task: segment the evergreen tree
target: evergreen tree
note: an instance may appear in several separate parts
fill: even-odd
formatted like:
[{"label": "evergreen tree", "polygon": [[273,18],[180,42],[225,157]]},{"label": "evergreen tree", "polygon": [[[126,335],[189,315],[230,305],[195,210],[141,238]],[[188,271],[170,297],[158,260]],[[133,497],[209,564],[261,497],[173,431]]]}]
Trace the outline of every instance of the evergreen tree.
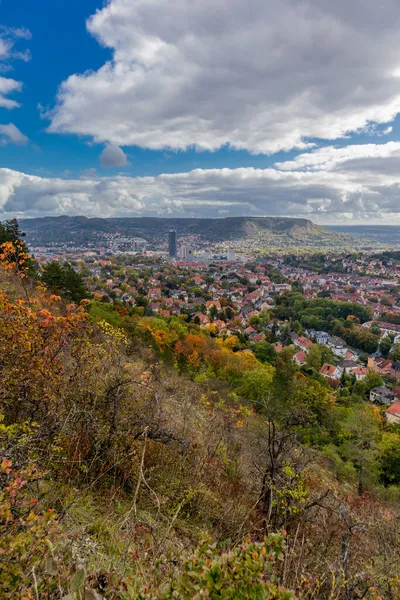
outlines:
[{"label": "evergreen tree", "polygon": [[50,290],[58,294],[75,302],[79,302],[89,295],[81,275],[75,271],[70,263],[61,264],[56,261],[52,261],[43,267],[42,280]]}]

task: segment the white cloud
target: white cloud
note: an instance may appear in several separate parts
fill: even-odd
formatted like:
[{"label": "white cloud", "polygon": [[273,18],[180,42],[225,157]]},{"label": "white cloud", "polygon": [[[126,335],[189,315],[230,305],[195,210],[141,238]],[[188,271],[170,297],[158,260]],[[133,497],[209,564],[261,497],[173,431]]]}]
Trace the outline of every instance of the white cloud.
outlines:
[{"label": "white cloud", "polygon": [[10,38],[13,40],[21,39],[30,40],[32,37],[31,33],[28,29],[23,27],[18,28],[3,26],[5,25],[0,25],[0,36],[4,38]]},{"label": "white cloud", "polygon": [[0,76],[0,107],[10,109],[19,107],[21,105],[16,101],[5,96],[15,91],[20,91],[22,87],[22,83],[13,79]]},{"label": "white cloud", "polygon": [[108,145],[102,152],[100,156],[100,160],[101,166],[106,168],[111,167],[119,167],[126,166],[128,163],[127,158],[125,154],[122,149],[115,145]]},{"label": "white cloud", "polygon": [[30,140],[12,123],[7,124],[0,124],[0,146],[3,146],[12,143],[20,145],[26,145]]},{"label": "white cloud", "polygon": [[94,171],[84,172],[81,179],[66,179],[34,176],[6,169],[0,169],[0,211],[4,217],[70,214],[92,216],[193,216],[216,217],[222,214],[237,215],[306,216],[319,223],[342,222],[346,219],[380,221],[400,224],[400,143],[390,142],[382,145],[370,144],[340,148],[329,147],[301,155],[290,164],[284,163],[274,168],[260,169],[251,168],[196,170],[186,173],[164,174],[154,177],[131,177],[120,175],[113,177],[98,177]]},{"label": "white cloud", "polygon": [[108,0],[105,6],[87,21],[87,30],[104,46],[111,50],[112,58],[97,71],[71,75],[59,89],[57,105],[50,114],[50,132],[66,132],[91,136],[95,141],[152,148],[184,149],[190,147],[213,150],[225,145],[258,153],[273,153],[281,149],[308,148],[313,137],[332,140],[375,124],[389,123],[400,110],[400,52],[398,42],[398,27],[400,20],[400,4],[394,0],[378,3],[374,0],[248,0],[174,0]]},{"label": "white cloud", "polygon": [[389,142],[385,144],[366,144],[350,145],[343,147],[328,146],[319,148],[309,153],[301,153],[292,160],[274,163],[277,169],[288,171],[301,169],[312,170],[331,170],[351,161],[355,161],[359,159],[387,159],[396,158],[400,159],[400,142]]},{"label": "white cloud", "polygon": [[[22,60],[27,63],[31,58],[30,50],[26,49],[22,51],[14,49],[19,40],[27,40],[31,39],[31,35],[28,29],[22,28],[13,28],[0,26],[0,72],[5,73],[12,70],[12,64],[14,60]],[[22,83],[12,78],[0,76],[0,107],[8,109],[18,108],[21,105],[15,100],[7,97],[10,93],[22,91]]]}]

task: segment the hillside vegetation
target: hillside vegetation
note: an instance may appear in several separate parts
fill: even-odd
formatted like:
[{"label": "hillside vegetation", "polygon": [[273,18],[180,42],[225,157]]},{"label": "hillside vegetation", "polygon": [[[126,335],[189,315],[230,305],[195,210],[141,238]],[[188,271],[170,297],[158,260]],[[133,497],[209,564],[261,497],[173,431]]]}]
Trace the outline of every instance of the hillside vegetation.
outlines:
[{"label": "hillside vegetation", "polygon": [[0,599],[129,600],[170,598],[312,600],[394,599],[400,597],[400,580],[397,567],[399,542],[400,432],[398,426],[387,425],[379,409],[359,399],[336,400],[330,388],[295,371],[290,348],[274,359],[275,366],[259,362],[252,353],[241,351],[236,336],[216,339],[182,317],[144,317],[88,300],[72,305],[30,278],[27,254],[7,240],[0,256],[0,413]]}]

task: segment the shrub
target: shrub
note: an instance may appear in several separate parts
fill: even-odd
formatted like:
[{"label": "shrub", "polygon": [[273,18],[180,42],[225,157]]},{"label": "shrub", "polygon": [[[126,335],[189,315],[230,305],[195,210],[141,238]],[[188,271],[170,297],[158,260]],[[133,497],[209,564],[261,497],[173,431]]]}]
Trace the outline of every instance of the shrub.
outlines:
[{"label": "shrub", "polygon": [[283,538],[279,535],[270,535],[261,544],[248,541],[228,552],[221,554],[217,551],[215,545],[208,547],[202,547],[184,566],[184,571],[181,577],[171,585],[170,589],[162,593],[161,597],[167,599],[179,598],[186,599],[208,599],[213,600],[217,598],[235,600],[289,600],[294,597],[293,593],[279,586],[274,573],[274,568],[282,553],[283,545]]}]

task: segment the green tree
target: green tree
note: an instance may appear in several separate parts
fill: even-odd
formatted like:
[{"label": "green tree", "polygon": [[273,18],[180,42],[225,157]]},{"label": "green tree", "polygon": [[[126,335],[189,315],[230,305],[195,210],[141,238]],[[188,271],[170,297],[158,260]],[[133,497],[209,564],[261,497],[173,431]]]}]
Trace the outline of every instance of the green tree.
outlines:
[{"label": "green tree", "polygon": [[259,316],[253,315],[255,316],[250,317],[249,322],[250,325],[256,325],[258,326],[262,324],[262,320]]},{"label": "green tree", "polygon": [[225,309],[225,316],[226,320],[231,320],[234,318],[235,314],[233,310],[230,306],[227,306]]},{"label": "green tree", "polygon": [[79,302],[89,296],[89,293],[83,280],[82,275],[74,270],[70,263],[66,263],[63,265],[64,275],[64,295],[68,298],[75,302]]},{"label": "green tree", "polygon": [[319,371],[323,363],[321,347],[317,344],[313,344],[308,351],[306,362],[307,367]]},{"label": "green tree", "polygon": [[367,373],[367,374],[363,381],[366,391],[368,392],[375,387],[377,387],[382,386],[383,382],[381,376],[377,373],[371,371]]},{"label": "green tree", "polygon": [[295,381],[290,402],[290,409],[292,414],[291,418],[293,423],[300,427],[300,434],[315,437],[315,434],[326,426],[330,426],[333,415],[333,408],[331,400],[331,390],[315,380],[307,378],[301,378]]},{"label": "green tree", "polygon": [[379,374],[373,372],[369,372],[363,380],[355,381],[354,385],[352,390],[354,395],[367,400],[370,390],[383,384],[383,380]]},{"label": "green tree", "polygon": [[384,485],[392,485],[390,484],[399,485],[400,483],[400,437],[398,433],[390,432],[384,432],[379,445],[379,460],[381,468],[381,480]]},{"label": "green tree", "polygon": [[[17,219],[11,219],[0,224],[0,244],[7,242],[11,242],[16,243],[14,242],[21,241],[25,237],[25,233],[20,231],[19,224]],[[27,248],[25,245],[24,251],[27,252]]]},{"label": "green tree", "polygon": [[390,355],[391,359],[395,361],[400,361],[400,344],[395,344],[392,349]]},{"label": "green tree", "polygon": [[298,335],[302,335],[304,332],[304,330],[299,320],[295,320],[292,326],[294,332],[295,331]]},{"label": "green tree", "polygon": [[273,367],[269,366],[260,366],[244,372],[242,379],[242,383],[239,391],[245,398],[249,400],[257,406],[259,406],[272,392],[272,384],[274,373]]},{"label": "green tree", "polygon": [[360,496],[369,488],[377,483],[380,475],[379,452],[379,443],[381,418],[379,412],[379,410],[367,404],[350,408],[346,419],[343,424],[343,429],[345,440],[342,446],[342,453],[343,457],[352,462],[358,474],[358,487]]},{"label": "green tree", "polygon": [[262,341],[254,344],[253,351],[256,357],[260,362],[269,364],[274,365],[277,357],[277,353],[273,345],[266,342],[267,341]]},{"label": "green tree", "polygon": [[386,358],[387,358],[391,349],[392,345],[390,338],[386,337],[380,341],[379,348],[380,351],[382,355]]},{"label": "green tree", "polygon": [[274,397],[277,403],[285,404],[292,394],[294,385],[294,375],[296,371],[296,368],[292,360],[294,352],[292,348],[288,347],[283,349],[277,357],[276,362],[276,369],[273,383],[274,393]]},{"label": "green tree", "polygon": [[381,331],[377,322],[375,321],[373,321],[370,328],[370,332],[375,335],[380,335]]},{"label": "green tree", "polygon": [[75,302],[79,302],[90,295],[87,289],[80,274],[74,270],[71,264],[67,262],[61,265],[58,261],[53,261],[44,266],[42,273],[42,280],[51,291]]},{"label": "green tree", "polygon": [[218,313],[218,310],[214,303],[210,308],[209,313],[210,319],[212,323],[215,319]]}]

